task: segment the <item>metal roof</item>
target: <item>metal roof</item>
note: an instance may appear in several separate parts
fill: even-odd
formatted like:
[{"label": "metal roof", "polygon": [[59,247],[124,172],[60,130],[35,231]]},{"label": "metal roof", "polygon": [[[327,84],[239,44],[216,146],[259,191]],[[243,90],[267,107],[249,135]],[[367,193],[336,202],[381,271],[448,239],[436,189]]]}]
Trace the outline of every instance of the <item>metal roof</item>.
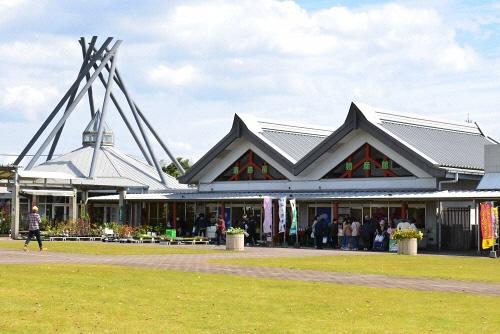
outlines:
[{"label": "metal roof", "polygon": [[497,173],[486,173],[482,178],[477,188],[479,190],[500,190],[500,172],[495,172]]},{"label": "metal roof", "polygon": [[318,126],[288,124],[283,122],[258,119],[254,116],[235,114],[232,130],[194,165],[180,180],[185,183],[191,183],[203,170],[207,166],[233,142],[239,138],[244,138],[258,147],[292,174],[298,175],[318,160],[323,155],[353,131],[357,129],[363,130],[403,156],[430,175],[436,177],[446,177],[448,173],[454,173],[478,175],[484,172],[484,146],[496,143],[484,135],[480,128],[474,124],[437,120],[419,116],[387,111],[360,104],[352,103],[343,126],[335,130]]},{"label": "metal roof", "polygon": [[484,146],[492,143],[487,138],[479,134],[446,130],[434,128],[387,122],[382,122],[382,126],[390,132],[411,145],[438,163],[441,167],[451,167],[482,170],[484,167]]},{"label": "metal roof", "polygon": [[300,133],[295,133],[271,130],[265,130],[262,132],[262,136],[267,139],[282,150],[288,153],[294,160],[298,161],[315,147],[323,141],[327,136],[312,135]]},{"label": "metal roof", "polygon": [[[133,194],[127,194],[125,199],[139,201],[165,201],[169,200],[192,201],[206,201],[257,200],[261,200],[265,195],[275,199],[285,196],[289,198],[295,198],[298,200],[306,200],[310,201],[323,200],[327,201],[334,200],[377,200],[381,201],[402,200],[462,200],[485,199],[500,199],[500,191],[446,191],[424,191],[420,192],[414,191],[405,192],[363,191],[327,192],[283,192],[279,193],[275,192],[204,192],[182,193]],[[89,201],[118,201],[118,195],[110,195],[106,196],[98,196],[89,198]]]},{"label": "metal roof", "polygon": [[283,156],[293,163],[299,160],[332,133],[333,129],[317,126],[301,124],[285,123],[280,121],[263,119],[257,118],[251,115],[243,114],[236,114],[251,132]]},{"label": "metal roof", "polygon": [[154,168],[141,161],[131,157],[110,146],[102,146],[100,149],[100,157],[97,161],[95,175],[94,179],[87,178],[90,168],[94,148],[86,146],[41,164],[31,169],[31,171],[38,172],[50,172],[65,173],[73,176],[72,184],[120,187],[139,187],[151,190],[180,189],[187,189],[186,185],[181,184],[173,177],[166,174],[167,186],[163,185],[157,172]]}]

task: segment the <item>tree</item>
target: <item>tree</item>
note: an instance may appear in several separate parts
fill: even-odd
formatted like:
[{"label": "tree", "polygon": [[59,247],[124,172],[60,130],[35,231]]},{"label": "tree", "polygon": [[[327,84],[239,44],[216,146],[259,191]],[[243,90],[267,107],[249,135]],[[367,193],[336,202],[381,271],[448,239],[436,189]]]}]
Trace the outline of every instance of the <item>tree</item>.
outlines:
[{"label": "tree", "polygon": [[[166,173],[176,178],[177,178],[182,175],[181,174],[173,163],[169,163],[171,164],[162,167],[162,170]],[[191,166],[190,163],[189,159],[185,159],[181,157],[177,157],[176,159],[184,169],[185,171],[189,170]]]}]

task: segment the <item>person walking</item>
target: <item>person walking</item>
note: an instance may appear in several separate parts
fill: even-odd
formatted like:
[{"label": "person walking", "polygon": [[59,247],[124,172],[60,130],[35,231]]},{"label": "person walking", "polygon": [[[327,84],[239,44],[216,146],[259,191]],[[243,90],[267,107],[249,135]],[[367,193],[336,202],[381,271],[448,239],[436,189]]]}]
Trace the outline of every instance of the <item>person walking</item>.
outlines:
[{"label": "person walking", "polygon": [[216,242],[218,246],[220,245],[222,237],[225,232],[225,222],[222,216],[219,216],[219,218],[216,224]]},{"label": "person walking", "polygon": [[27,215],[27,220],[29,225],[29,229],[28,236],[24,244],[24,251],[28,251],[28,245],[30,242],[32,237],[35,236],[39,246],[39,250],[42,251],[43,249],[41,237],[40,232],[40,227],[41,219],[39,214],[38,213],[38,209],[37,205],[32,207],[32,212]]}]

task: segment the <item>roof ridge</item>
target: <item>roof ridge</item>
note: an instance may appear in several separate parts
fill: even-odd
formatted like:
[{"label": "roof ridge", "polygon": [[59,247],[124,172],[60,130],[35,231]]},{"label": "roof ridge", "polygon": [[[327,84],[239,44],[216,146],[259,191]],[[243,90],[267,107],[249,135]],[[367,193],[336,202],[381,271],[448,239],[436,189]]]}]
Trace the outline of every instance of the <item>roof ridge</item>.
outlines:
[{"label": "roof ridge", "polygon": [[385,121],[418,126],[427,127],[433,127],[445,130],[458,131],[466,133],[475,133],[479,135],[480,131],[477,124],[458,121],[452,121],[421,115],[391,110],[387,110],[382,108],[374,107],[370,105],[362,103],[355,103],[364,114],[369,113],[372,119],[374,118],[381,123]]},{"label": "roof ridge", "polygon": [[466,131],[461,130],[457,129],[453,129],[441,127],[427,125],[411,123],[404,122],[392,120],[382,120],[382,123],[386,123],[397,124],[407,126],[437,130],[451,132],[466,134],[471,135],[483,136],[484,138],[484,135],[478,132]]}]

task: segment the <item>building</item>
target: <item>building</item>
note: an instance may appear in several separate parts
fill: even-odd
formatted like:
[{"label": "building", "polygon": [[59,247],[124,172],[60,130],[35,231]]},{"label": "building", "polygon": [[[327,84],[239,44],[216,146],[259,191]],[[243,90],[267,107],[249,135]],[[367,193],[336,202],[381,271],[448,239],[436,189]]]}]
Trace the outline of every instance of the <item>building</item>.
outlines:
[{"label": "building", "polygon": [[[477,124],[437,120],[380,109],[352,102],[344,124],[337,129],[261,119],[246,115],[235,115],[231,131],[210,150],[179,180],[183,183],[197,185],[197,191],[138,194],[126,195],[127,204],[142,203],[147,212],[146,221],[152,224],[161,222],[166,213],[167,221],[179,216],[184,223],[184,232],[189,233],[195,216],[201,212],[212,215],[224,213],[227,221],[238,222],[244,214],[249,212],[262,221],[263,196],[270,196],[274,201],[274,212],[277,212],[277,199],[283,196],[296,199],[298,204],[299,230],[305,231],[316,214],[326,213],[330,219],[341,219],[347,215],[361,219],[365,216],[392,221],[396,219],[415,219],[418,227],[424,231],[425,237],[421,243],[422,247],[445,249],[466,249],[476,246],[478,203],[483,200],[499,198],[500,194],[496,189],[481,191],[476,190],[484,174],[485,147],[498,147],[496,141],[486,136]],[[118,201],[116,195],[91,198],[93,203],[110,203]],[[277,214],[274,214],[274,239],[278,241]]]}]

